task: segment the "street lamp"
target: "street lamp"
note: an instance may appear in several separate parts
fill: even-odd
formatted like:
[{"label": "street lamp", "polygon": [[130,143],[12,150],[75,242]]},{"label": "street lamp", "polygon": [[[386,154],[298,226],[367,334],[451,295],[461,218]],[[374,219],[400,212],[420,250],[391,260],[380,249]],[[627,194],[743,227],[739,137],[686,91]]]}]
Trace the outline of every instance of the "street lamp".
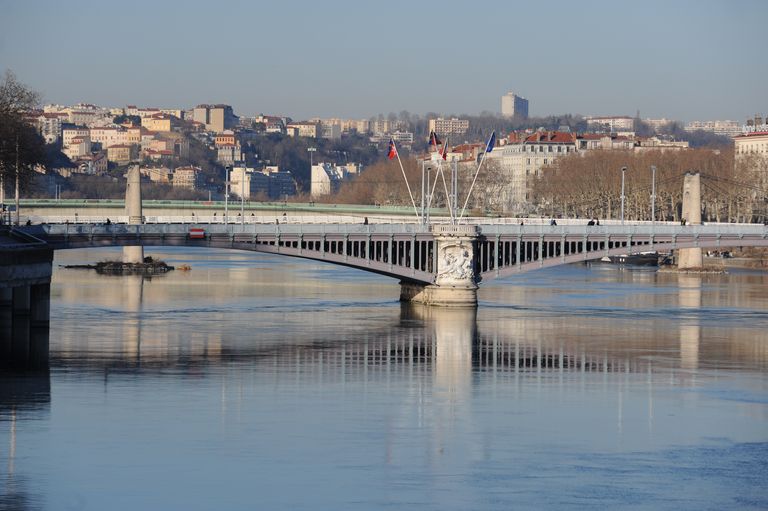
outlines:
[{"label": "street lamp", "polygon": [[624,225],[624,216],[625,194],[625,174],[627,167],[625,166],[621,168],[621,224]]},{"label": "street lamp", "polygon": [[231,167],[226,165],[225,180],[225,209],[224,214],[225,224],[228,224],[228,199],[229,191],[230,175],[230,171]]},{"label": "street lamp", "polygon": [[651,205],[652,208],[651,213],[652,218],[651,219],[653,225],[655,222],[655,202],[656,198],[655,187],[655,182],[656,166],[652,165],[651,164],[650,168],[652,172],[652,183],[651,200],[652,204]]}]

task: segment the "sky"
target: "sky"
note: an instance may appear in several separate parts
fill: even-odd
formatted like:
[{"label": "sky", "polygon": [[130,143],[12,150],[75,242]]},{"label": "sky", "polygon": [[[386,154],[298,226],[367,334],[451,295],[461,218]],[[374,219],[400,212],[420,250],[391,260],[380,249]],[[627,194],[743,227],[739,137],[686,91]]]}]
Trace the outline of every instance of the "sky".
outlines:
[{"label": "sky", "polygon": [[587,115],[625,115],[682,120],[745,119],[757,113],[768,115],[768,63],[765,34],[768,29],[768,0],[546,1],[420,2],[392,0],[387,2],[349,1],[166,1],[0,0],[0,71],[12,70],[20,80],[42,93],[45,102],[64,104],[85,102],[108,106],[134,105],[186,109],[200,103],[230,103],[238,115],[275,114],[300,119],[315,117],[367,118],[377,114],[407,110],[413,113],[477,114],[483,111],[500,112],[500,96],[510,90],[529,99],[531,116],[569,113]]}]

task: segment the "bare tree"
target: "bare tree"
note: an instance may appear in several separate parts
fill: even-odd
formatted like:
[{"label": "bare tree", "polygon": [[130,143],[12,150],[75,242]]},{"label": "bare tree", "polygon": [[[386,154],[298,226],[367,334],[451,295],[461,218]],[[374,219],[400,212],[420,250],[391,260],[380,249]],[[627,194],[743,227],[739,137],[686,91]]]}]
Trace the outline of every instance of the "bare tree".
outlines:
[{"label": "bare tree", "polygon": [[652,164],[656,167],[656,220],[680,220],[682,204],[682,190],[683,176],[686,172],[697,171],[702,174],[702,207],[704,221],[758,221],[765,218],[765,181],[759,177],[764,175],[756,161],[745,159],[735,166],[732,149],[694,149],[682,151],[653,151],[643,152],[598,150],[557,159],[554,164],[544,168],[541,177],[533,183],[534,202],[542,214],[560,214],[564,216],[583,217],[614,218],[618,216],[621,191],[621,168],[627,166],[625,188],[625,218],[650,221],[651,215]]},{"label": "bare tree", "polygon": [[4,209],[6,178],[14,177],[15,184],[16,224],[19,224],[19,200],[21,187],[29,181],[35,166],[45,164],[44,142],[33,127],[24,121],[24,114],[35,108],[39,104],[40,95],[19,81],[11,71],[6,71],[0,84],[0,205]]}]

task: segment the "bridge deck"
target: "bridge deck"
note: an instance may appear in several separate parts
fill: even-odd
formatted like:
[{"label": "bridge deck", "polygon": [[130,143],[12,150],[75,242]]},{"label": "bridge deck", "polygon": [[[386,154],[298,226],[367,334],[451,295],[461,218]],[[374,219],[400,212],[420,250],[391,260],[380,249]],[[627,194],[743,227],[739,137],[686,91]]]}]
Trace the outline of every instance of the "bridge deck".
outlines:
[{"label": "bridge deck", "polygon": [[[78,248],[92,246],[115,246],[138,245],[150,246],[177,245],[236,249],[272,253],[332,262],[403,279],[432,284],[438,271],[435,235],[430,227],[411,223],[366,225],[359,223],[319,224],[195,224],[166,223],[137,225],[117,224],[47,224],[24,227],[23,231],[48,243],[54,249]],[[478,280],[487,280],[536,269],[615,255],[652,251],[667,251],[689,247],[716,248],[747,246],[768,246],[768,227],[763,225],[715,224],[685,226],[665,224],[629,224],[622,225],[531,225],[479,224],[475,252],[475,270]]]}]

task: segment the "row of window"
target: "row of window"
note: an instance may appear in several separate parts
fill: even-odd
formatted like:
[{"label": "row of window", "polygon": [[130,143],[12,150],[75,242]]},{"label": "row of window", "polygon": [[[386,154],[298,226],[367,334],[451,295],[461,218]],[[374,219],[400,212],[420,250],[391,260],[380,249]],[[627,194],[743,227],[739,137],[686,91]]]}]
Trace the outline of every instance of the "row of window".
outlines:
[{"label": "row of window", "polygon": [[568,153],[572,150],[575,151],[575,147],[556,145],[558,146],[548,145],[527,145],[523,147],[523,152],[538,152],[540,153],[545,152],[554,153],[552,152],[561,153]]}]

